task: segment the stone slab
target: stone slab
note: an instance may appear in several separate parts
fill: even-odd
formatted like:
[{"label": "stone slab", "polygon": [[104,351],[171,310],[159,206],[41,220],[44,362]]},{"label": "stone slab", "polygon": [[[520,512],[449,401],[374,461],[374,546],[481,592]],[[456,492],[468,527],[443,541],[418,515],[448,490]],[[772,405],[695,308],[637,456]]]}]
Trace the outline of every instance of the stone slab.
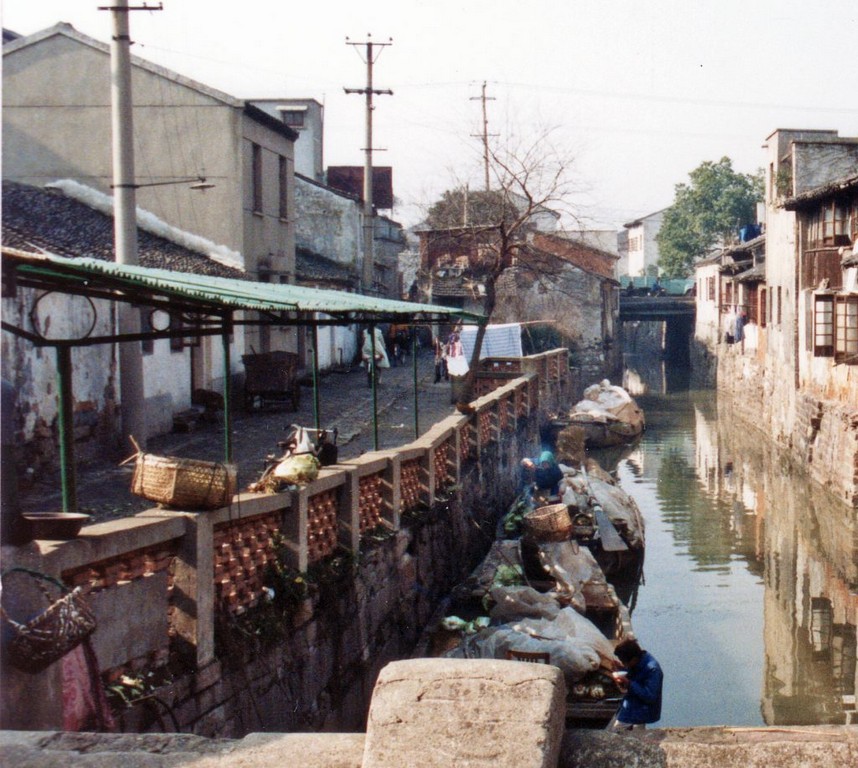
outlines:
[{"label": "stone slab", "polygon": [[374,690],[369,714],[363,768],[398,768],[409,765],[425,768],[459,766],[479,767],[515,766],[519,768],[556,768],[565,722],[565,686],[560,670],[552,666],[508,661],[449,659],[417,659],[390,663],[381,672]]}]

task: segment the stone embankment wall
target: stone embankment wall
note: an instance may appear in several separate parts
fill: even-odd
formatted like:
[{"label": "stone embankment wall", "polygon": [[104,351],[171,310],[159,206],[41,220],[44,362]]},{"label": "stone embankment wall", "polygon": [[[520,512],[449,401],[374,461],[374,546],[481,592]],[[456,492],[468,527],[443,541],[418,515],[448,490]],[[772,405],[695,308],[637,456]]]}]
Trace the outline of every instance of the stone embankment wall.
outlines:
[{"label": "stone embankment wall", "polygon": [[745,350],[741,344],[728,345],[720,343],[715,357],[699,344],[692,351],[693,364],[713,375],[719,394],[727,395],[727,399],[719,401],[721,406],[731,408],[736,416],[762,432],[790,455],[812,478],[849,506],[858,507],[858,403],[822,399],[804,391],[796,390],[792,380],[784,380],[782,374],[767,367],[761,350]]},{"label": "stone embankment wall", "polygon": [[[86,587],[99,623],[92,642],[106,683],[122,687],[123,677],[145,681],[147,695],[119,718],[124,730],[176,730],[208,736],[237,737],[252,731],[362,730],[373,685],[382,665],[409,655],[426,623],[448,590],[473,568],[491,544],[497,514],[512,500],[518,483],[520,459],[535,450],[541,413],[569,400],[570,381],[566,349],[525,358],[496,378],[483,376],[480,385],[487,392],[473,402],[473,413],[450,416],[412,443],[395,450],[371,453],[323,470],[317,480],[290,493],[239,495],[230,507],[202,513],[154,509],[128,518],[86,527],[79,538],[65,542],[34,542],[21,548],[4,548],[4,568],[21,565],[57,576],[67,584]],[[3,662],[0,718],[3,729],[93,730],[90,722],[71,723],[63,709],[63,671],[73,670],[69,656],[37,675],[22,673]],[[44,598],[8,589],[4,604],[23,613],[36,611]],[[271,569],[281,572],[270,600]]]}]

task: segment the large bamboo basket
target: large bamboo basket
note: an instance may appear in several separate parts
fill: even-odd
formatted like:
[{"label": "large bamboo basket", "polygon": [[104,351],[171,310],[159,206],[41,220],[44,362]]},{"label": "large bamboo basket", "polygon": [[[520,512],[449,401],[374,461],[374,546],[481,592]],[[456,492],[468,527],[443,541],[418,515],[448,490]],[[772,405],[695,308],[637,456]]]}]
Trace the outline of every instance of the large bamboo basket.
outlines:
[{"label": "large bamboo basket", "polygon": [[560,503],[540,507],[525,514],[523,518],[524,534],[533,541],[541,542],[562,541],[567,540],[571,537],[573,528],[567,505]]},{"label": "large bamboo basket", "polygon": [[138,452],[132,482],[131,490],[134,494],[166,506],[189,511],[214,509],[230,505],[237,488],[237,469],[235,465],[175,457],[166,457]]}]

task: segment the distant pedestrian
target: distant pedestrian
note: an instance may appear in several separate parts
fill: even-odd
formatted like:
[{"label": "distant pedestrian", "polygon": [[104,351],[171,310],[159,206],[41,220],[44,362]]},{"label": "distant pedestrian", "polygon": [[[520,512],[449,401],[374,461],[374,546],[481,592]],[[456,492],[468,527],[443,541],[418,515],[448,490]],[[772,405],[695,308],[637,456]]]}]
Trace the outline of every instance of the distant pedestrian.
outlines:
[{"label": "distant pedestrian", "polygon": [[627,639],[620,642],[614,650],[616,656],[622,663],[627,671],[614,673],[614,679],[624,696],[619,711],[609,726],[610,730],[627,731],[636,728],[645,728],[646,724],[653,723],[661,718],[663,679],[663,672],[657,660],[648,652],[642,649],[635,639]]},{"label": "distant pedestrian", "polygon": [[441,380],[448,381],[449,375],[447,370],[445,346],[436,334],[432,340],[434,355],[434,383],[440,383]]},{"label": "distant pedestrian", "polygon": [[[382,330],[377,325],[374,329],[374,333],[371,337],[369,329],[364,332],[364,337],[362,347],[362,360],[367,370],[368,382],[368,386],[372,387],[372,380],[374,375],[376,383],[380,382],[380,369],[389,368],[391,367],[384,341]],[[373,338],[375,343],[374,346],[375,358],[373,362]]]}]

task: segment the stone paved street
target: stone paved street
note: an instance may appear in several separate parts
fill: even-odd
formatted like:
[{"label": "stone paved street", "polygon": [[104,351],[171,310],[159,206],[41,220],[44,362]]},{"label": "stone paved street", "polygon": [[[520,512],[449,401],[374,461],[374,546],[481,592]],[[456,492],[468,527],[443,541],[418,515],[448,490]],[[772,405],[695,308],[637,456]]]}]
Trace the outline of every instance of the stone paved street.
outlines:
[{"label": "stone paved street", "polygon": [[[372,399],[364,369],[356,367],[347,373],[331,373],[322,377],[320,389],[320,426],[339,430],[339,455],[342,460],[373,450]],[[277,441],[283,439],[287,425],[314,426],[312,387],[302,386],[300,408],[296,413],[278,405],[268,405],[251,413],[236,409],[233,422],[233,454],[239,470],[239,488],[243,489],[259,477],[266,454],[277,452]],[[126,515],[151,507],[151,503],[132,495],[129,491],[134,463],[121,468],[115,460],[105,460],[78,467],[78,496],[80,510],[92,514],[96,522]],[[404,364],[384,371],[378,389],[379,449],[389,449],[409,442],[415,438],[413,370],[410,356],[406,356]],[[192,432],[167,434],[149,440],[148,452],[214,461],[223,459],[223,423],[198,423]],[[439,420],[452,412],[450,383],[433,384],[433,358],[430,350],[419,350],[418,355],[418,415],[421,435]],[[22,490],[22,506],[25,511],[58,511],[61,507],[60,480],[58,472],[39,478],[32,488]]]}]

